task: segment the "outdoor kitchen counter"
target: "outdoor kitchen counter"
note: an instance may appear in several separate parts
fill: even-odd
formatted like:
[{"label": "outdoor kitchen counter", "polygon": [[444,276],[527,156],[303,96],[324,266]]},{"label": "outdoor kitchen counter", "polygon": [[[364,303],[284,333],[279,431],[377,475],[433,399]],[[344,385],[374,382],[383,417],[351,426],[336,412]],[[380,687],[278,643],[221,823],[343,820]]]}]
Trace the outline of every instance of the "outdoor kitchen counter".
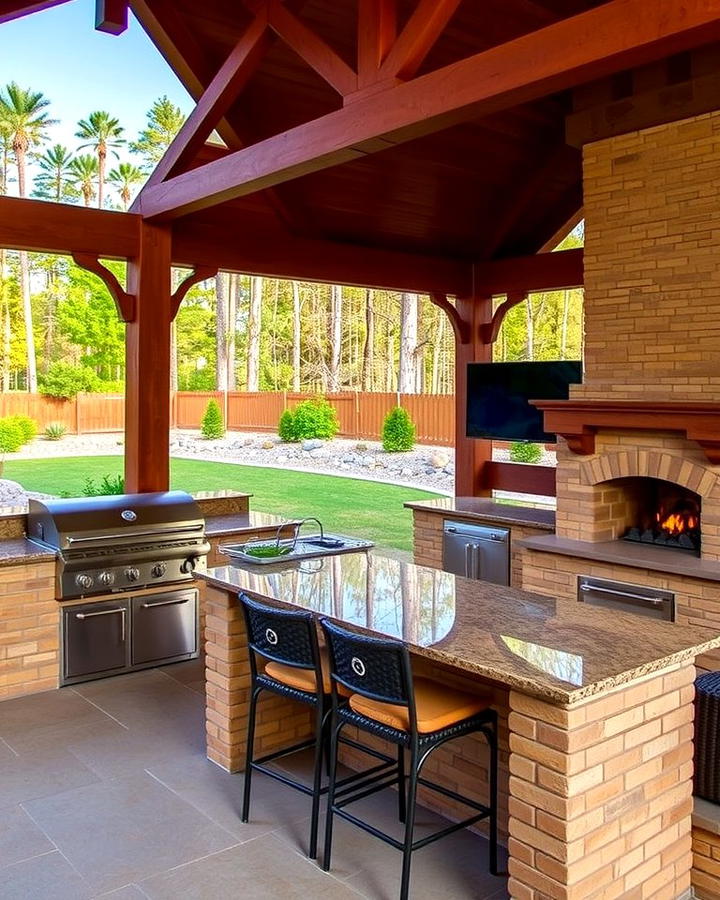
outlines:
[{"label": "outdoor kitchen counter", "polygon": [[25,538],[15,538],[6,540],[0,540],[0,567],[14,566],[55,560],[55,553],[37,546]]},{"label": "outdoor kitchen counter", "polygon": [[471,521],[475,520],[509,526],[515,525],[531,527],[551,532],[555,530],[555,510],[545,507],[536,507],[496,502],[487,498],[475,497],[440,497],[429,500],[405,502],[404,506],[411,509],[441,515],[445,517],[457,517]]},{"label": "outdoor kitchen counter", "polygon": [[[708,632],[460,578],[440,570],[359,552],[286,567],[215,568],[197,576],[206,582],[207,757],[231,772],[244,766],[250,679],[245,631],[237,592],[311,610],[372,633],[404,639],[412,652],[415,671],[454,686],[484,694],[498,713],[500,757],[499,829],[509,848],[509,894],[514,898],[551,897],[578,900],[591,896],[684,896],[690,887],[695,655],[720,645],[720,636],[708,638]],[[445,745],[429,760],[427,774],[463,796],[484,797],[488,769],[487,748],[478,735]],[[275,695],[263,699],[258,712],[255,753],[270,753],[311,735],[310,709]],[[424,792],[421,801],[454,820],[462,814],[455,801]],[[346,748],[342,760],[354,769],[366,763]]]},{"label": "outdoor kitchen counter", "polygon": [[259,530],[275,529],[286,520],[282,517],[255,511],[250,511],[245,513],[237,513],[222,515],[212,515],[206,517],[205,532],[209,538],[221,537],[231,535],[241,535],[245,532],[253,534]]}]

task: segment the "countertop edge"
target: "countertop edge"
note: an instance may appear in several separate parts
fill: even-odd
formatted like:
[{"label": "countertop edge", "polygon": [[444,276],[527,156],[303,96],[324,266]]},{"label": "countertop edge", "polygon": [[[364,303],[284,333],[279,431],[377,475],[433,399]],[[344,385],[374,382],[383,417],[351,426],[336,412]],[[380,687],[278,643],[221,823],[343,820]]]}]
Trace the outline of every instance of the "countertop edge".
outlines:
[{"label": "countertop edge", "polygon": [[0,541],[0,568],[4,568],[40,562],[55,562],[56,554],[52,551],[38,547],[26,538],[20,537]]},{"label": "countertop edge", "polygon": [[[499,511],[482,512],[459,509],[455,507],[446,508],[430,505],[438,501],[407,501],[402,505],[406,508],[446,517],[455,517],[461,519],[533,528],[554,533],[555,529],[555,510],[547,510],[547,520],[539,519],[533,519],[532,515],[527,518]],[[518,507],[520,508],[535,512],[533,507]],[[514,507],[508,506],[509,511]]]}]

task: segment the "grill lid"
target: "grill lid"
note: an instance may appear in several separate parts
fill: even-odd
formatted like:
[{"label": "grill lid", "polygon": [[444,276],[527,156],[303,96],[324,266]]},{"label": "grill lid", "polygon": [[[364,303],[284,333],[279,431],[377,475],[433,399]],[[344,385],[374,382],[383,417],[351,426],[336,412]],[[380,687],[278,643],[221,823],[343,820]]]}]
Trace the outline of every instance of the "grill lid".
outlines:
[{"label": "grill lid", "polygon": [[72,552],[94,548],[100,541],[124,543],[130,540],[144,543],[162,540],[163,536],[174,535],[202,540],[204,533],[204,519],[197,504],[189,494],[181,491],[162,492],[51,500],[29,500],[28,523],[28,536],[60,550]]}]

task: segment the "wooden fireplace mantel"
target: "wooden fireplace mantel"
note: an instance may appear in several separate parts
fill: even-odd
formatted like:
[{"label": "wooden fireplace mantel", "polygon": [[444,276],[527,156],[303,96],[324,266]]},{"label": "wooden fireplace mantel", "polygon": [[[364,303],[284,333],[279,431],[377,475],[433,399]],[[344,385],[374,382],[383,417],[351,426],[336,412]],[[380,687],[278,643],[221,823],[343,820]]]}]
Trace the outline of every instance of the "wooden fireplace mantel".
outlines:
[{"label": "wooden fireplace mantel", "polygon": [[564,438],[573,452],[583,455],[589,455],[595,453],[595,435],[599,428],[616,429],[668,431],[683,432],[687,439],[697,441],[704,451],[711,465],[720,465],[720,404],[711,402],[661,402],[572,400],[536,400],[530,402],[544,413],[544,426],[546,431],[555,433]]}]

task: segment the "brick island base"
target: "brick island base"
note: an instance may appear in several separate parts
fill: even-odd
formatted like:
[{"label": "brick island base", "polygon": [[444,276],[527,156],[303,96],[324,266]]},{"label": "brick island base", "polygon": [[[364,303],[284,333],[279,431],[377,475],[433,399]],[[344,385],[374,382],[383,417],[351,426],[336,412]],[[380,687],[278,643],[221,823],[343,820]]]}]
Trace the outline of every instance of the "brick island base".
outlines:
[{"label": "brick island base", "polygon": [[[516,900],[615,898],[679,898],[689,893],[691,864],[693,664],[686,662],[654,673],[567,708],[510,690],[508,730],[501,729],[502,758],[510,773],[504,789],[509,791],[509,891]],[[206,585],[207,718],[208,757],[228,771],[240,771],[243,765],[248,706],[249,671],[245,631],[235,593]],[[309,714],[296,705],[274,697],[263,703],[258,718],[258,749],[266,752],[310,734]],[[475,744],[460,744],[442,760],[443,777],[477,770],[477,784],[482,790],[484,771]]]}]

